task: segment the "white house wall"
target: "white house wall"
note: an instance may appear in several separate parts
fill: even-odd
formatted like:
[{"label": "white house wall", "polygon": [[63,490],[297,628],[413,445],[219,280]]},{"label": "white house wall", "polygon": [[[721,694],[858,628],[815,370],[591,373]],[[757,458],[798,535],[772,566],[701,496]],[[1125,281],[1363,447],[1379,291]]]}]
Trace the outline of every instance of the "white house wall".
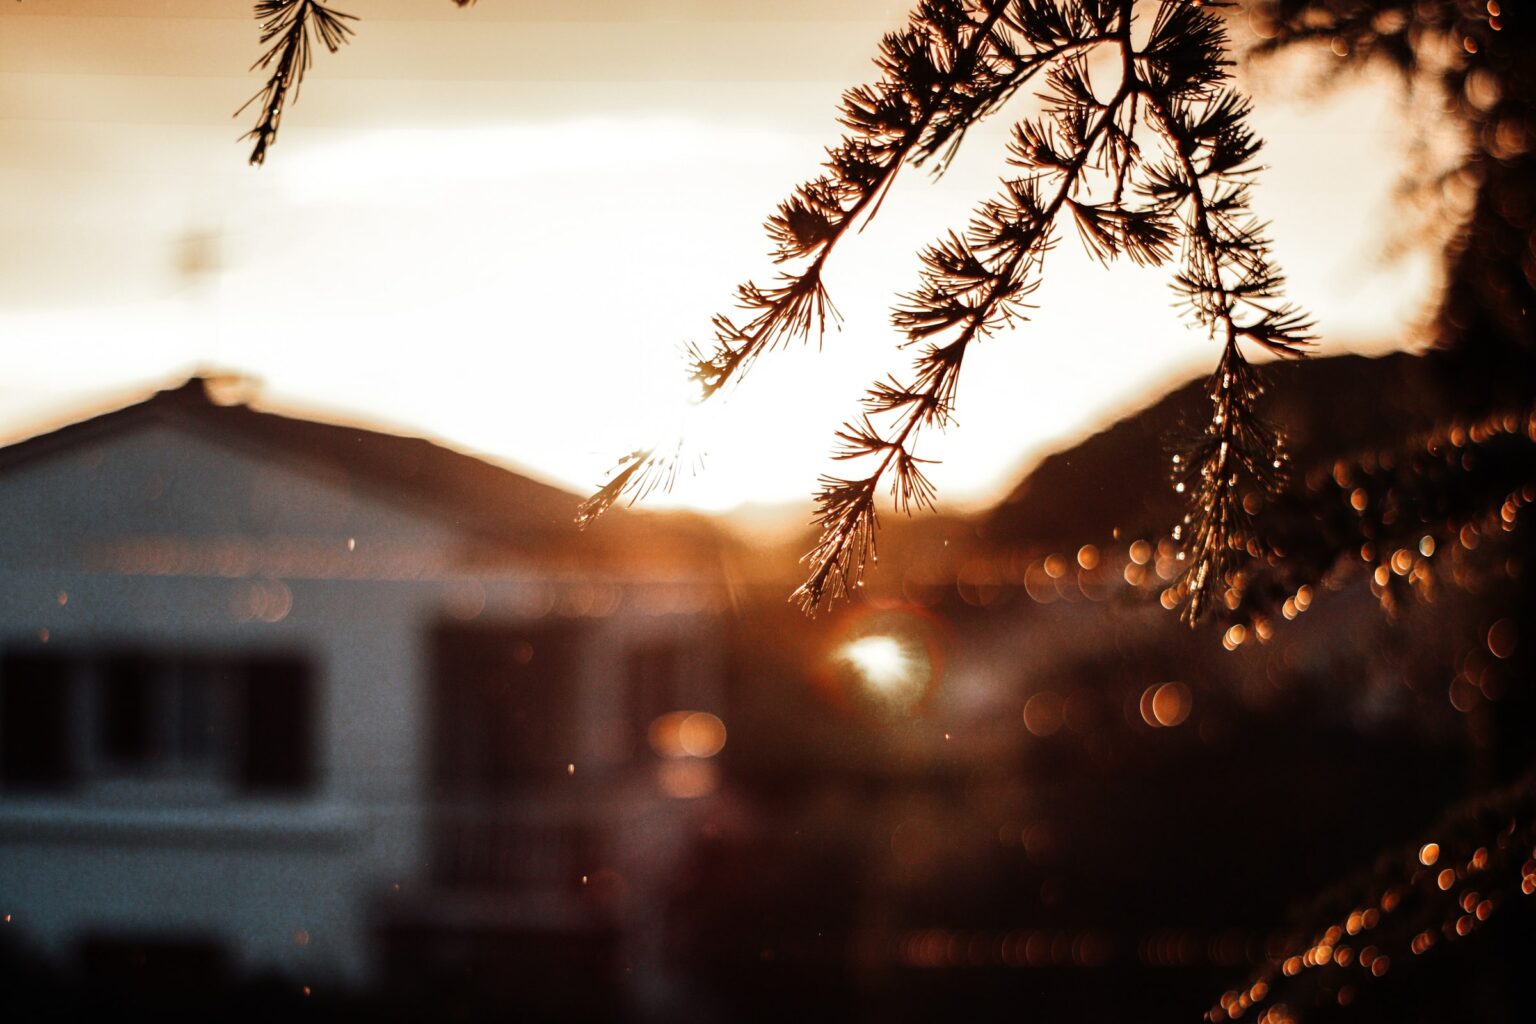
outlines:
[{"label": "white house wall", "polygon": [[[359,976],[366,968],[368,909],[393,881],[411,877],[422,857],[419,818],[422,623],[436,613],[441,587],[351,579],[305,579],[280,572],[325,543],[366,565],[374,539],[442,561],[455,538],[439,524],[381,503],[339,472],[260,456],[155,423],[13,468],[0,485],[0,638],[9,644],[44,643],[76,651],[125,642],[182,650],[295,652],[309,657],[317,674],[317,787],[303,799],[273,802],[235,797],[177,807],[149,794],[142,806],[122,791],[0,800],[0,899],[18,929],[47,945],[64,946],[85,934],[208,936],[224,942],[242,964],[286,967],[296,974]],[[252,587],[279,595],[253,615]]]},{"label": "white house wall", "polygon": [[[151,423],[12,468],[0,478],[0,643],[82,650],[122,642],[192,650],[295,652],[309,657],[317,673],[317,784],[304,799],[166,799],[165,794],[83,790],[66,796],[0,795],[0,910],[25,937],[64,956],[84,934],[216,939],[245,970],[277,968],[299,979],[365,981],[371,969],[369,930],[380,904],[424,877],[428,853],[424,828],[431,626],[451,615],[512,620],[565,611],[592,619],[591,642],[583,651],[579,719],[594,724],[623,706],[624,650],[640,637],[672,634],[690,651],[713,650],[685,588],[545,581],[512,568],[479,574],[454,566],[461,538],[441,523],[372,494],[339,471],[210,441],[178,427]],[[694,654],[685,663],[685,687],[705,707],[718,698],[718,655]],[[582,770],[612,757],[585,727],[570,760]]]}]

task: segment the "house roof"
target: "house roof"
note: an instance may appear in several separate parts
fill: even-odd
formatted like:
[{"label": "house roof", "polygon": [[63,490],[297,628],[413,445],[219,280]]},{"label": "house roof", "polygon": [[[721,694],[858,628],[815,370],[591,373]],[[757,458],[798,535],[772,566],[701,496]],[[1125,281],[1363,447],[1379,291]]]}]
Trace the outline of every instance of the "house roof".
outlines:
[{"label": "house roof", "polygon": [[576,529],[574,516],[581,499],[571,492],[532,479],[510,469],[423,438],[393,434],[354,425],[321,422],[252,408],[240,401],[220,400],[217,380],[197,375],[147,398],[0,448],[0,472],[153,423],[174,426],[234,447],[270,456],[280,454],[292,465],[334,480],[338,473],[383,500],[424,512],[465,533],[471,540],[469,559],[474,562],[495,561],[499,556],[537,554],[543,562],[598,558],[648,563],[669,562],[683,566],[717,562],[724,537],[701,517],[682,513],[659,514],[616,511],[588,532]]}]

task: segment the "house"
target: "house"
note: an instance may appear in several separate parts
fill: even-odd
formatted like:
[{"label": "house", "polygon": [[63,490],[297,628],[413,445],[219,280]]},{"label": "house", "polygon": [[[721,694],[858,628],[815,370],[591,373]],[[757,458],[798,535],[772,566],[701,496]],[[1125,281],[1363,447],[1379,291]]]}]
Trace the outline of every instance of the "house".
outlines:
[{"label": "house", "polygon": [[716,620],[725,600],[716,532],[686,517],[622,515],[583,535],[571,527],[575,496],[425,440],[274,414],[229,399],[219,381],[195,378],[136,403],[0,449],[0,909],[8,934],[84,971],[159,970],[167,977],[276,975],[311,986],[365,986],[404,968],[470,976],[479,949],[537,949],[522,965],[576,957],[639,1006],[666,999],[654,930],[671,862],[685,851],[694,809],[715,798],[724,730]]}]

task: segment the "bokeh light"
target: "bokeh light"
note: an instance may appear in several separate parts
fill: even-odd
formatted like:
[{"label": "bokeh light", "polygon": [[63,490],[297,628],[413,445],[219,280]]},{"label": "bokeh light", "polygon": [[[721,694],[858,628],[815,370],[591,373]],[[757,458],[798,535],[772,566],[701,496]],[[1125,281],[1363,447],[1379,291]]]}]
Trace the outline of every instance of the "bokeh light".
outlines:
[{"label": "bokeh light", "polygon": [[1182,682],[1169,682],[1149,687],[1143,692],[1140,702],[1141,715],[1146,723],[1155,728],[1175,727],[1187,719],[1192,709],[1192,696],[1188,687]]},{"label": "bokeh light", "polygon": [[1023,712],[1024,723],[1031,733],[1037,736],[1044,737],[1052,735],[1060,730],[1065,720],[1065,702],[1061,696],[1053,691],[1046,690],[1036,693],[1026,702]]},{"label": "bokeh light", "polygon": [[681,710],[662,714],[652,722],[648,730],[648,740],[653,750],[662,757],[673,760],[685,758],[711,758],[722,750],[726,741],[726,729],[720,718],[708,712]]},{"label": "bokeh light", "polygon": [[705,712],[693,712],[682,719],[678,729],[678,741],[683,750],[690,756],[701,758],[713,757],[723,749],[726,741],[726,732],[723,722],[715,715]]}]

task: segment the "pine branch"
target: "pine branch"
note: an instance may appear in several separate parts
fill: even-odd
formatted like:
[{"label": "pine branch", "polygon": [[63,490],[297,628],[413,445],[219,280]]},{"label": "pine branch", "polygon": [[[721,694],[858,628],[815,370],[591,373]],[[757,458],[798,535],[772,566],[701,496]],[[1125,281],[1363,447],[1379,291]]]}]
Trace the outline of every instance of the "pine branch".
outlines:
[{"label": "pine branch", "polygon": [[1165,3],[1138,63],[1146,83],[1141,90],[1149,114],[1170,144],[1170,159],[1150,173],[1141,191],[1166,212],[1183,211],[1186,224],[1183,268],[1173,286],[1192,317],[1222,342],[1222,355],[1206,389],[1213,407],[1206,427],[1174,459],[1175,490],[1186,495],[1190,509],[1174,532],[1185,568],[1175,587],[1185,600],[1184,617],[1192,624],[1204,618],[1241,564],[1259,553],[1243,492],[1247,486],[1271,497],[1283,483],[1287,459],[1278,432],[1260,417],[1255,406],[1263,390],[1256,370],[1243,356],[1238,343],[1246,339],[1280,355],[1301,355],[1312,342],[1310,320],[1293,307],[1269,305],[1284,283],[1267,258],[1268,241],[1247,208],[1245,182],[1260,144],[1243,123],[1249,108],[1245,100],[1218,86],[1224,77],[1213,55],[1226,52],[1225,32],[1214,14]]},{"label": "pine branch", "polygon": [[678,463],[676,454],[659,453],[654,449],[632,451],[620,458],[608,481],[591,496],[579,505],[576,517],[577,526],[584,529],[609,509],[627,493],[633,493],[636,501],[642,499],[658,487],[669,489],[675,481]]},{"label": "pine branch", "polygon": [[1283,478],[1286,459],[1278,433],[1257,415],[1254,408],[1262,389],[1254,369],[1243,357],[1233,332],[1224,343],[1222,359],[1206,388],[1213,412],[1205,429],[1173,457],[1175,489],[1188,497],[1190,508],[1172,535],[1182,545],[1177,557],[1187,565],[1175,587],[1186,599],[1185,617],[1193,624],[1209,613],[1216,597],[1224,592],[1232,575],[1247,558],[1257,554],[1252,516],[1245,504],[1242,484],[1252,481],[1265,494],[1274,494]]},{"label": "pine branch", "polygon": [[254,104],[258,105],[259,117],[256,126],[241,137],[254,141],[249,164],[263,165],[268,148],[275,142],[284,110],[290,98],[297,102],[303,77],[311,65],[313,57],[312,35],[333,54],[354,34],[347,22],[357,20],[351,15],[336,11],[314,0],[256,0],[255,16],[261,27],[261,44],[269,47],[250,69],[270,69],[266,84],[235,113],[237,117]]},{"label": "pine branch", "polygon": [[[713,318],[714,340],[710,347],[688,346],[688,372],[699,387],[700,402],[714,397],[743,375],[763,353],[825,333],[827,323],[841,319],[822,282],[823,269],[842,238],[875,215],[905,160],[920,163],[942,147],[956,145],[966,125],[997,107],[998,80],[1007,66],[1016,82],[1044,64],[1019,57],[1004,36],[1003,16],[1014,0],[923,0],[903,30],[885,36],[876,62],[884,76],[877,84],[850,89],[843,97],[839,119],[849,134],[827,154],[826,173],[799,186],[766,222],[776,264],[800,264],[764,287],[751,280],[736,289],[736,303],[747,319],[721,313]],[[584,507],[599,511],[622,499],[630,505],[676,471],[662,461],[648,461],[640,467],[624,463],[625,478],[611,477]]]},{"label": "pine branch", "polygon": [[1238,619],[1257,619],[1279,610],[1287,619],[1296,616],[1295,593],[1356,566],[1370,570],[1372,589],[1390,614],[1414,594],[1433,601],[1441,581],[1460,583],[1503,573],[1510,537],[1528,525],[1529,509],[1536,500],[1536,412],[1529,407],[1494,409],[1481,416],[1446,422],[1426,432],[1407,434],[1391,444],[1329,459],[1289,486],[1259,518],[1256,527],[1263,551],[1285,551],[1285,557],[1246,570],[1233,612]]},{"label": "pine branch", "polygon": [[[953,235],[924,252],[925,278],[892,318],[913,343],[959,329],[948,344],[929,343],[918,361],[915,384],[880,383],[865,397],[867,410],[898,415],[892,435],[864,445],[861,454],[877,458],[871,475],[859,479],[825,478],[818,499],[822,537],[808,558],[811,575],[795,596],[809,611],[855,586],[873,544],[874,500],[888,472],[893,494],[905,509],[913,504],[904,469],[921,426],[949,421],[961,362],[970,342],[993,333],[1015,315],[1019,295],[1027,291],[1021,272],[1031,258],[1037,270],[1053,219],[1064,204],[1070,207],[1087,250],[1103,262],[1124,253],[1143,264],[1159,264],[1169,256],[1175,235],[1172,216],[1183,211],[1185,268],[1174,283],[1195,318],[1223,340],[1222,358],[1208,388],[1213,410],[1208,424],[1177,460],[1179,491],[1190,493],[1191,511],[1175,532],[1188,566],[1179,584],[1191,623],[1204,616],[1244,557],[1257,552],[1242,485],[1252,483],[1271,494],[1282,480],[1285,457],[1278,433],[1257,415],[1255,405],[1263,387],[1237,345],[1241,338],[1287,354],[1297,354],[1308,342],[1309,321],[1290,306],[1266,306],[1283,284],[1264,256],[1269,244],[1245,207],[1246,187],[1229,183],[1248,174],[1259,144],[1243,123],[1247,102],[1215,86],[1224,78],[1225,34],[1215,16],[1179,3],[1163,4],[1144,50],[1133,53],[1129,38],[1132,4],[1120,4],[1121,86],[1108,105],[1097,101],[1081,55],[1069,53],[1049,70],[1051,121],[1022,124],[1014,135],[1013,159],[1032,166],[1037,176],[1018,182],[1005,201],[990,203],[965,240]],[[1121,106],[1130,98],[1142,98],[1174,157],[1150,176],[1149,207],[1129,208],[1122,203],[1126,173],[1139,163],[1133,105],[1128,126],[1117,124]],[[1073,195],[1102,135],[1096,166],[1113,180],[1115,199],[1108,203],[1084,202]],[[1040,177],[1055,174],[1061,183],[1045,204],[1037,193]],[[1220,188],[1220,210],[1207,210],[1206,188]],[[1112,23],[1112,14],[1093,24],[1099,32]]]},{"label": "pine branch", "polygon": [[[912,385],[879,381],[866,395],[864,406],[870,413],[891,415],[895,421],[888,437],[879,433],[868,419],[844,427],[839,458],[871,458],[876,463],[868,475],[856,478],[822,477],[815,523],[822,531],[816,546],[806,557],[810,573],[793,598],[809,613],[855,589],[875,551],[876,500],[887,478],[894,503],[904,512],[932,506],[936,489],[919,468],[914,446],[922,428],[950,423],[964,356],[972,342],[992,335],[1022,316],[1021,301],[1036,288],[1056,217],[1082,183],[1083,171],[1106,160],[1100,144],[1133,93],[1133,80],[1127,77],[1109,103],[1100,105],[1076,91],[1067,102],[1078,108],[1090,102],[1101,111],[1091,125],[1066,132],[1076,144],[1071,156],[1064,157],[1049,125],[1024,123],[1017,128],[1011,157],[1031,174],[1007,183],[1003,196],[984,205],[964,238],[953,234],[925,250],[923,281],[893,313],[893,323],[907,335],[909,344],[922,344]],[[1114,33],[1128,45],[1130,23],[1128,2]],[[1051,158],[1037,165],[1032,158],[1045,151]],[[1052,191],[1043,195],[1040,185],[1053,178]],[[1111,20],[1105,17],[1094,28],[1106,32]],[[954,332],[948,342],[930,340]]]},{"label": "pine branch", "polygon": [[1393,968],[1434,954],[1438,947],[1472,939],[1503,905],[1536,897],[1536,773],[1528,773],[1517,783],[1495,794],[1476,797],[1453,809],[1416,842],[1383,852],[1372,869],[1321,898],[1289,950],[1258,971],[1244,988],[1227,992],[1205,1016],[1210,1022],[1251,1019],[1261,1024],[1295,1024],[1312,1006],[1338,1002],[1336,992],[1383,977]]},{"label": "pine branch", "polygon": [[[875,501],[885,491],[902,511],[931,506],[936,492],[914,451],[922,429],[951,423],[961,366],[970,345],[1024,318],[1025,299],[1036,288],[1057,217],[1068,207],[1087,251],[1103,262],[1124,256],[1141,265],[1160,265],[1181,252],[1174,287],[1190,316],[1223,344],[1211,385],[1212,417],[1184,452],[1178,487],[1188,492],[1192,510],[1178,530],[1188,566],[1180,583],[1191,622],[1204,614],[1241,561],[1257,551],[1243,489],[1276,487],[1285,461],[1278,434],[1257,416],[1258,377],[1239,347],[1244,341],[1281,355],[1299,355],[1311,341],[1307,317],[1281,299],[1283,280],[1267,259],[1269,241],[1247,206],[1259,141],[1246,124],[1248,102],[1225,87],[1227,40],[1220,18],[1194,0],[922,0],[904,29],[885,38],[879,59],[883,80],[846,93],[841,118],[849,134],[828,156],[825,174],[800,186],[767,223],[776,262],[790,266],[771,287],[748,282],[736,292],[744,317],[717,316],[713,347],[689,351],[693,377],[706,398],[722,391],[764,353],[822,330],[835,313],[821,281],[826,260],[853,226],[873,217],[902,163],[936,158],[940,170],[968,129],[1037,75],[1044,79],[1045,114],[1015,126],[1008,161],[1023,172],[980,208],[965,231],[951,233],[923,251],[919,285],[899,300],[892,321],[918,353],[910,381],[881,380],[864,396],[864,418],[844,426],[836,458],[869,468],[867,476],[825,476],[817,497],[820,538],[796,598],[808,611],[853,589],[874,549]],[[584,508],[592,513],[648,490],[672,469],[649,454],[625,462]],[[1099,99],[1089,56],[1099,47],[1119,55],[1118,79],[1108,100]],[[1138,1],[1157,10],[1145,45],[1135,47],[1131,30]],[[1150,163],[1139,135],[1150,133],[1161,156]]]},{"label": "pine branch", "polygon": [[709,397],[736,379],[763,353],[823,331],[832,310],[821,278],[827,259],[849,230],[872,217],[905,160],[918,153],[930,126],[957,106],[970,111],[971,105],[953,100],[960,88],[983,64],[983,56],[1009,0],[990,0],[974,15],[967,0],[924,0],[904,30],[885,37],[877,64],[886,74],[878,85],[851,89],[844,97],[840,120],[850,133],[828,154],[827,173],[801,185],[766,223],[776,263],[807,261],[795,271],[782,273],[774,285],[765,287],[749,282],[737,289],[737,305],[750,315],[743,324],[725,313],[716,317],[714,348],[694,357],[692,375]]}]

